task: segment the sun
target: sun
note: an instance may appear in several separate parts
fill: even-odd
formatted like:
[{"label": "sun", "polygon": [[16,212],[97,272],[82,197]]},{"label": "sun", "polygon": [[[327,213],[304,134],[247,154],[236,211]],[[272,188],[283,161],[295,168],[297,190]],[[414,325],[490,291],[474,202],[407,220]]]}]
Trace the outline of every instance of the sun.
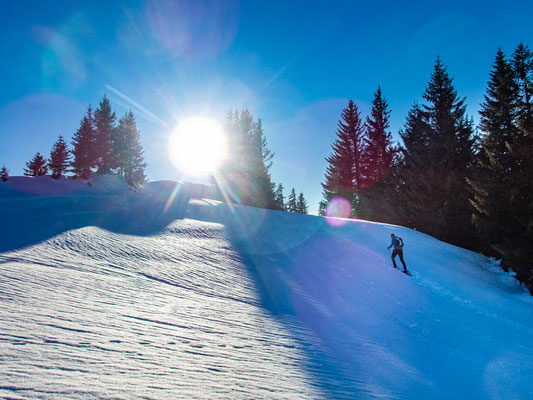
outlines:
[{"label": "sun", "polygon": [[203,117],[192,117],[184,120],[179,123],[170,136],[169,141],[169,157],[179,170],[188,175],[201,177],[215,172],[226,158],[227,154],[227,138],[220,124],[209,118]]}]

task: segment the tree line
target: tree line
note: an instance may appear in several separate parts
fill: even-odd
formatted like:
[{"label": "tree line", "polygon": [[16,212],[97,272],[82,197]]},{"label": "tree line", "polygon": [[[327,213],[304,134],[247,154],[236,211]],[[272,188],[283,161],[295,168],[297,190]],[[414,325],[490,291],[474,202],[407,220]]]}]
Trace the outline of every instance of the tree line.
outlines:
[{"label": "tree line", "polygon": [[363,121],[356,104],[351,99],[341,113],[331,153],[326,159],[328,164],[323,184],[323,198],[318,208],[323,216],[328,203],[335,197],[343,197],[351,203],[352,216],[411,227],[453,244],[484,253],[502,259],[501,266],[506,270],[513,269],[516,277],[533,291],[533,54],[527,46],[520,44],[508,59],[499,48],[490,76],[480,114],[480,121],[477,131],[472,118],[466,114],[465,98],[459,96],[445,65],[437,58],[432,74],[422,95],[422,102],[413,104],[399,133],[401,143],[394,143],[390,130],[390,110],[380,88],[375,92],[370,115]]},{"label": "tree line", "polygon": [[[144,172],[147,164],[144,160],[144,152],[140,143],[140,132],[137,128],[133,113],[129,110],[117,123],[116,114],[112,109],[108,97],[104,96],[95,112],[89,107],[72,139],[72,150],[69,149],[64,137],[60,135],[54,144],[48,159],[39,152],[25,165],[24,176],[43,176],[51,172],[51,178],[58,179],[70,172],[72,178],[88,179],[93,174],[112,174],[124,177],[129,185],[136,186],[143,184],[146,179]],[[4,182],[8,179],[9,171],[4,165],[0,172],[0,177]]]}]

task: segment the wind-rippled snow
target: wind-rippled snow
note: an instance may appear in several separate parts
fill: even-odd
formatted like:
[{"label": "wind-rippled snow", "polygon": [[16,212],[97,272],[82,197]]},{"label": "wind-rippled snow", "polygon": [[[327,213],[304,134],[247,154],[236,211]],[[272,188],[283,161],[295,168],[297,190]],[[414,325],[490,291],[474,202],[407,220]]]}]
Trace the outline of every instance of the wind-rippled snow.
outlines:
[{"label": "wind-rippled snow", "polygon": [[313,397],[315,393],[297,367],[298,353],[296,344],[283,327],[261,309],[254,286],[236,254],[222,237],[220,224],[184,220],[174,223],[160,235],[145,237],[126,236],[91,227],[71,231],[27,249],[5,253],[0,256],[1,375],[0,395],[9,396],[61,398],[117,398],[132,397],[163,398],[264,397],[275,392],[278,396]]}]

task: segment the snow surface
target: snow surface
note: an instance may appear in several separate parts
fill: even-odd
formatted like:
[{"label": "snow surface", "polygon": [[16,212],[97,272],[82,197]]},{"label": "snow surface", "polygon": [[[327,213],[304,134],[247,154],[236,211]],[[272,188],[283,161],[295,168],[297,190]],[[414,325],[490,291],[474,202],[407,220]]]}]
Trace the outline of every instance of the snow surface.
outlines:
[{"label": "snow surface", "polygon": [[[334,228],[323,218],[231,205],[211,200],[192,198],[185,185],[154,181],[137,194],[116,178],[101,177],[92,182],[16,177],[0,184],[0,398],[57,399],[128,398],[342,399],[533,399],[533,300],[511,275],[501,271],[495,261],[406,228],[362,221],[351,221]],[[413,275],[409,277],[392,268],[387,248],[392,231],[405,241],[405,260]]]}]

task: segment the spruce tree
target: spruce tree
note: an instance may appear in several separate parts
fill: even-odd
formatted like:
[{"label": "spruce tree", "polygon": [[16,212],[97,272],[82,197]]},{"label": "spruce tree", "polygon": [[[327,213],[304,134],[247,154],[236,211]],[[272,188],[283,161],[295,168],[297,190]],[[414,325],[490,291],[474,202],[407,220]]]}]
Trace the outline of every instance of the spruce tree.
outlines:
[{"label": "spruce tree", "polygon": [[249,159],[250,167],[250,189],[252,205],[257,207],[275,209],[274,189],[274,185],[271,180],[270,169],[272,165],[272,159],[274,155],[267,146],[267,142],[263,132],[262,123],[261,118],[253,125],[250,143]]},{"label": "spruce tree", "polygon": [[347,107],[343,109],[336,133],[337,137],[332,145],[332,154],[325,159],[328,163],[325,176],[325,181],[322,185],[323,189],[323,200],[320,202],[319,209],[320,214],[323,215],[327,204],[335,197],[342,197],[349,201],[352,206],[352,214],[356,213],[358,200],[357,193],[363,184],[362,153],[363,124],[357,107],[354,102],[350,100]]},{"label": "spruce tree", "polygon": [[70,153],[67,147],[67,143],[60,134],[58,140],[54,144],[51,152],[50,159],[48,166],[52,172],[52,178],[57,179],[63,174],[67,171],[67,169],[70,164]]},{"label": "spruce tree", "polygon": [[304,197],[303,193],[301,191],[300,194],[299,194],[296,206],[296,212],[304,214],[308,214],[308,204]]},{"label": "spruce tree", "polygon": [[285,198],[283,193],[283,189],[284,189],[283,185],[280,183],[277,187],[276,191],[275,192],[275,209],[282,211],[286,211],[285,202]]},{"label": "spruce tree", "polygon": [[231,155],[215,177],[216,182],[227,199],[242,204],[266,208],[275,208],[274,193],[274,185],[271,181],[270,171],[273,155],[268,148],[264,134],[261,121],[255,122],[250,112],[246,109],[240,113],[229,110],[225,122],[225,130],[228,137],[230,151]]},{"label": "spruce tree", "polygon": [[533,55],[527,46],[520,44],[513,54],[512,65],[514,80],[517,88],[516,109],[516,135],[507,144],[510,155],[513,161],[511,170],[506,171],[512,185],[507,193],[509,200],[508,219],[504,225],[503,240],[497,246],[498,253],[502,256],[502,264],[506,267],[511,268],[516,272],[516,276],[521,282],[525,282],[533,295],[533,154]]},{"label": "spruce tree", "polygon": [[[414,227],[448,242],[467,247],[475,245],[475,238],[471,218],[471,210],[469,200],[469,192],[466,179],[471,173],[471,166],[473,162],[473,122],[466,114],[465,98],[459,98],[450,77],[441,61],[437,58],[434,69],[423,96],[427,103],[421,107],[415,106],[408,115],[405,132],[401,133],[406,148],[402,171],[404,182],[400,188],[403,208],[408,220]],[[408,146],[415,144],[414,149]]]},{"label": "spruce tree", "polygon": [[10,170],[5,167],[7,166],[3,165],[2,169],[0,171],[0,177],[3,182],[7,181],[8,179]]},{"label": "spruce tree", "polygon": [[393,145],[389,119],[390,112],[386,100],[382,97],[381,87],[377,88],[372,104],[371,115],[366,119],[365,128],[364,146],[362,158],[363,178],[363,184],[359,191],[359,200],[358,217],[385,222],[393,222],[395,218],[392,207],[395,200],[396,184],[393,174],[396,149]]},{"label": "spruce tree", "polygon": [[474,207],[473,220],[478,234],[485,246],[484,251],[492,255],[502,256],[498,251],[505,239],[505,232],[510,221],[509,214],[513,207],[510,195],[515,186],[513,175],[516,175],[517,163],[510,150],[511,144],[516,141],[519,134],[516,124],[517,110],[518,88],[514,79],[511,65],[505,58],[504,53],[499,49],[497,54],[480,113],[480,128],[483,134],[481,144],[481,149],[477,156],[475,174],[469,181],[473,190],[472,203]]},{"label": "spruce tree", "polygon": [[296,193],[294,188],[292,188],[288,198],[287,209],[288,212],[296,212],[298,211],[298,207]]},{"label": "spruce tree", "polygon": [[517,86],[518,93],[517,110],[517,124],[525,136],[532,134],[533,128],[533,54],[529,48],[523,44],[519,44],[513,54],[511,66],[513,71],[514,79]]},{"label": "spruce tree", "polygon": [[94,143],[96,154],[97,174],[107,174],[111,172],[115,161],[115,154],[113,154],[113,149],[114,131],[116,120],[115,112],[112,111],[109,100],[105,94],[100,103],[99,108],[94,111],[94,124],[95,128]]},{"label": "spruce tree", "polygon": [[398,189],[401,202],[395,204],[395,213],[401,224],[413,228],[420,229],[424,226],[430,232],[438,231],[438,226],[427,228],[428,221],[433,217],[437,218],[441,200],[434,196],[434,189],[428,190],[425,186],[431,187],[433,182],[436,178],[431,177],[436,174],[426,168],[432,165],[432,158],[429,153],[430,127],[421,105],[414,104],[408,112],[404,126],[399,133],[404,145],[400,147],[401,157],[399,165]]},{"label": "spruce tree", "polygon": [[24,169],[24,175],[29,176],[37,177],[38,176],[45,176],[48,172],[47,161],[38,151],[31,161],[27,162],[26,165],[27,168]]},{"label": "spruce tree", "polygon": [[250,170],[247,152],[250,148],[253,124],[251,116],[248,111],[244,111],[240,114],[236,111],[229,110],[224,123],[224,129],[228,138],[228,145],[230,156],[224,164],[216,177],[216,181],[225,197],[232,201],[240,204],[251,205],[250,193],[249,192]]},{"label": "spruce tree", "polygon": [[134,186],[142,185],[146,179],[144,172],[147,165],[144,159],[144,152],[140,143],[140,133],[137,128],[135,119],[133,114],[130,109],[120,120],[114,132],[115,139],[113,144],[114,150],[114,154],[115,168],[118,175],[125,177],[129,185]]},{"label": "spruce tree", "polygon": [[95,139],[95,130],[91,107],[89,107],[87,112],[81,121],[80,127],[74,135],[71,143],[73,147],[72,153],[73,155],[73,160],[71,163],[72,170],[76,177],[83,179],[88,179],[92,172],[92,168],[96,166],[96,157],[94,141]]}]

